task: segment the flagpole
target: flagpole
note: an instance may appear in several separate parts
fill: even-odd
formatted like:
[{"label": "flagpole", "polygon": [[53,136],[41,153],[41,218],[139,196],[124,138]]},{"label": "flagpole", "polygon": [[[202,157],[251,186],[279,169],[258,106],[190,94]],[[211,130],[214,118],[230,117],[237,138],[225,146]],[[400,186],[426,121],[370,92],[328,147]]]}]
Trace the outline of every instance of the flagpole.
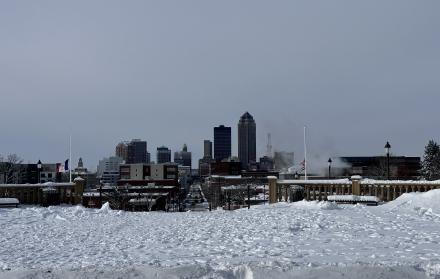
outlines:
[{"label": "flagpole", "polygon": [[71,173],[72,166],[71,168],[72,164],[72,138],[70,134],[69,141],[69,166],[68,164],[69,168],[69,182],[72,183],[72,171]]},{"label": "flagpole", "polygon": [[305,180],[307,180],[307,152],[306,135],[306,126],[304,126],[304,165],[305,173],[304,171],[305,176]]}]

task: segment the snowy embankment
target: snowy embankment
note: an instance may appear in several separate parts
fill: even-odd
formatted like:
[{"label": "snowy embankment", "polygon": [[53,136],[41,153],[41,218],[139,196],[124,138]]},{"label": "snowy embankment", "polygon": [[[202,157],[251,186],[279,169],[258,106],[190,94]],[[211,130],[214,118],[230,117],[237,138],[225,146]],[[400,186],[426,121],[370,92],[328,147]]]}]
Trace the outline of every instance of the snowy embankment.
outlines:
[{"label": "snowy embankment", "polygon": [[326,202],[301,202],[290,204],[285,203],[253,207],[249,210],[175,213],[146,212],[138,213],[114,211],[105,206],[99,210],[76,207],[28,207],[15,209],[0,209],[0,278],[63,278],[68,277],[97,278],[133,278],[137,276],[151,278],[280,278],[295,276],[299,278],[317,277],[338,278],[343,275],[353,278],[419,278],[440,276],[440,190],[435,190],[425,193],[407,194],[388,204],[377,207],[338,205]]}]

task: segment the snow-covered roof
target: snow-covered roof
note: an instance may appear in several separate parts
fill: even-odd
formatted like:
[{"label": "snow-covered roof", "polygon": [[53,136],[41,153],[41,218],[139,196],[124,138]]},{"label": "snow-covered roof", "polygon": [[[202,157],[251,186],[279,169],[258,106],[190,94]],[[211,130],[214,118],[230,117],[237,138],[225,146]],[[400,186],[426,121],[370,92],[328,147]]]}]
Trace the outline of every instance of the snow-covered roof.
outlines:
[{"label": "snow-covered roof", "polygon": [[367,196],[347,195],[330,195],[326,197],[328,201],[333,201],[337,202],[340,201],[340,202],[344,201],[363,202],[379,202],[379,199],[375,196]]},{"label": "snow-covered roof", "polygon": [[232,185],[228,186],[225,186],[221,187],[221,190],[236,190],[247,189],[247,186],[245,185]]},{"label": "snow-covered roof", "polygon": [[0,198],[0,205],[11,204],[19,204],[19,200],[15,198]]},{"label": "snow-covered roof", "polygon": [[312,180],[278,180],[276,183],[286,185],[352,185],[352,180],[360,180],[361,185],[422,185],[431,185],[440,186],[440,180],[432,181],[427,181],[423,180],[419,181],[410,180],[412,181],[404,180],[381,180],[367,179],[363,179],[359,176],[354,176],[350,179],[344,179]]},{"label": "snow-covered roof", "polygon": [[336,179],[332,180],[278,180],[277,184],[292,185],[318,185],[322,184],[335,185],[352,185],[352,182],[348,179]]},{"label": "snow-covered roof", "polygon": [[240,179],[243,177],[240,175],[212,175],[211,178],[218,178],[233,179]]},{"label": "snow-covered roof", "polygon": [[[124,196],[133,197],[142,197],[159,196],[166,196],[169,194],[167,193],[126,193],[128,194],[123,194]],[[84,192],[83,195],[83,197],[100,197],[100,193],[98,192]],[[106,197],[106,195],[107,194],[103,193],[102,197]]]},{"label": "snow-covered roof", "polygon": [[419,180],[416,181],[412,180],[380,180],[368,179],[364,179],[360,181],[362,185],[412,185],[433,185],[440,186],[440,180],[433,181]]},{"label": "snow-covered roof", "polygon": [[129,203],[134,204],[154,204],[156,203],[156,199],[146,198],[141,198],[139,199],[131,199],[130,198]]},{"label": "snow-covered roof", "polygon": [[165,186],[155,185],[137,186],[127,186],[123,185],[125,186],[118,186],[121,190],[121,188],[123,189],[127,187],[127,188],[132,190],[141,189],[172,189],[176,187],[177,186]]},{"label": "snow-covered roof", "polygon": [[55,193],[59,191],[55,188],[53,187],[46,187],[48,188],[43,188],[42,191],[46,193]]},{"label": "snow-covered roof", "polygon": [[48,184],[6,184],[0,184],[0,188],[35,188],[54,187],[70,187],[76,185],[73,183],[57,183],[51,182]]}]

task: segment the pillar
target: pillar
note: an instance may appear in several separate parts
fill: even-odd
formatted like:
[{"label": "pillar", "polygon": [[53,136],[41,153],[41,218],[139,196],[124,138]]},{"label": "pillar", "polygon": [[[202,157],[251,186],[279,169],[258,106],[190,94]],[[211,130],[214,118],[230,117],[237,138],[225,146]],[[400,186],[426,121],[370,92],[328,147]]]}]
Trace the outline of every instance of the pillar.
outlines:
[{"label": "pillar", "polygon": [[76,177],[74,181],[74,198],[73,200],[74,204],[81,204],[82,202],[82,198],[85,186],[85,180],[80,177]]},{"label": "pillar", "polygon": [[353,176],[351,177],[352,183],[352,195],[360,195],[361,193],[361,183],[360,183],[362,178],[359,176]]},{"label": "pillar", "polygon": [[277,203],[277,177],[273,176],[269,176],[268,178],[269,188],[269,202],[270,204],[275,203]]},{"label": "pillar", "polygon": [[307,201],[310,201],[310,187],[307,185],[304,186],[305,193],[305,197]]}]

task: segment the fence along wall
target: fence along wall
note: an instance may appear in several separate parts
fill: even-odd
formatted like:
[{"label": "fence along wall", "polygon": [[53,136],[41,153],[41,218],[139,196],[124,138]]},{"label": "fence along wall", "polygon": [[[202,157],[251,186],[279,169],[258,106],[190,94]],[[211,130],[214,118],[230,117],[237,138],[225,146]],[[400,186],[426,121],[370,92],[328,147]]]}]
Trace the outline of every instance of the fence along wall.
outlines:
[{"label": "fence along wall", "polygon": [[75,179],[74,183],[60,183],[38,184],[0,184],[0,197],[15,198],[19,200],[21,204],[42,204],[43,200],[44,190],[54,190],[56,193],[60,202],[60,203],[77,204],[81,203],[82,194],[84,190],[84,179]]},{"label": "fence along wall", "polygon": [[329,195],[349,195],[376,196],[382,201],[387,202],[395,199],[404,193],[415,192],[425,192],[434,189],[440,189],[440,181],[395,181],[377,180],[365,179],[357,176],[350,179],[332,180],[279,180],[269,176],[269,202],[273,203],[281,201],[288,201],[289,192],[294,185],[302,186],[304,189],[304,198],[307,200],[312,200],[325,201]]}]

